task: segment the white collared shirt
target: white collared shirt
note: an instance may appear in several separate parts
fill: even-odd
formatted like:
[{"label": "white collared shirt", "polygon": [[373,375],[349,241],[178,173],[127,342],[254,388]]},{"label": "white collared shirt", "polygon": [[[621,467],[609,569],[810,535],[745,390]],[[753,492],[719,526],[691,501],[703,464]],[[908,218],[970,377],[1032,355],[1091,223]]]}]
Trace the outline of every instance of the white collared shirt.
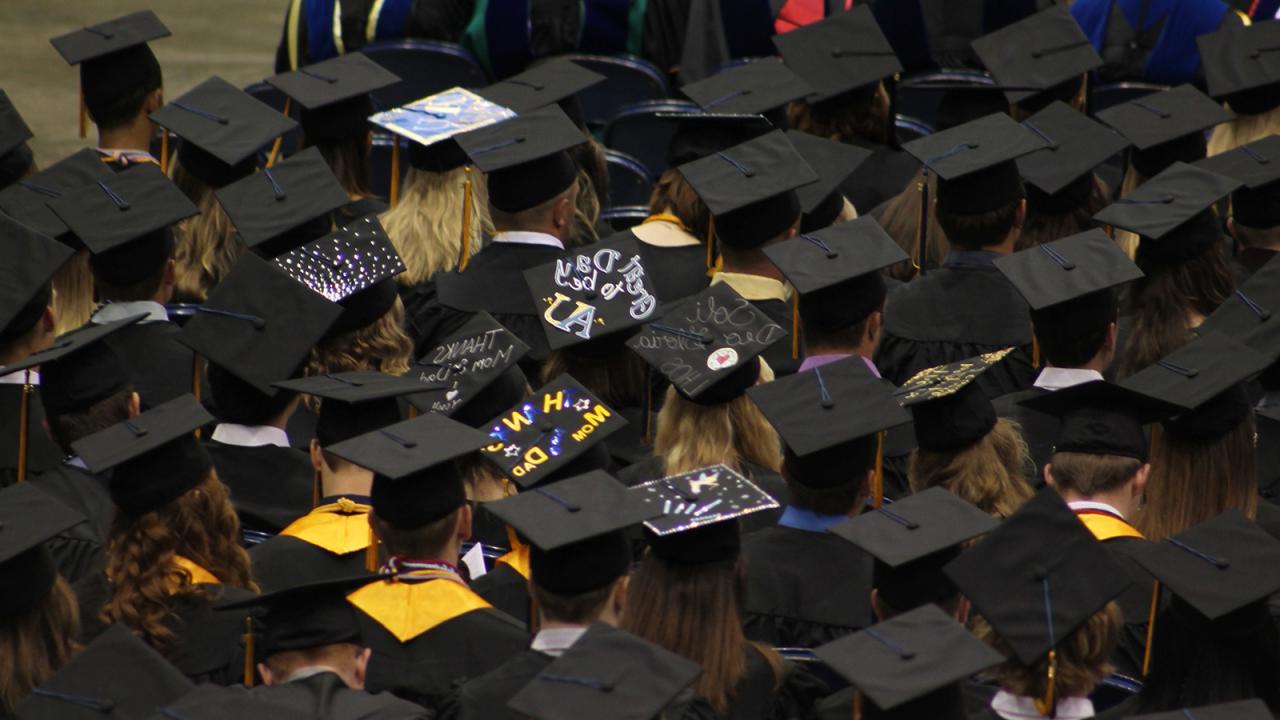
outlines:
[{"label": "white collared shirt", "polygon": [[210,437],[212,441],[228,445],[247,447],[272,446],[290,448],[289,439],[285,430],[272,426],[254,426],[226,423],[219,423]]},{"label": "white collared shirt", "polygon": [[1103,380],[1103,375],[1097,371],[1091,369],[1046,367],[1040,373],[1032,385],[1037,388],[1054,391],[1097,380]]},{"label": "white collared shirt", "polygon": [[[1034,698],[1022,696],[1015,696],[1001,689],[993,698],[990,704],[991,709],[999,716],[1008,720],[1041,720],[1043,717],[1036,708]],[[1095,717],[1092,701],[1086,697],[1060,698],[1056,704],[1055,713],[1051,716],[1059,720],[1081,720]]]},{"label": "white collared shirt", "polygon": [[40,378],[38,370],[32,370],[30,371],[18,371],[0,377],[0,385],[8,384],[21,385],[27,384],[36,385],[40,385]]},{"label": "white collared shirt", "polygon": [[140,322],[145,323],[169,321],[169,317],[164,306],[153,301],[130,301],[126,302],[110,302],[97,309],[89,320],[95,324],[105,324],[118,321],[141,314],[147,315]]},{"label": "white collared shirt", "polygon": [[564,245],[560,239],[546,233],[525,231],[506,231],[495,234],[492,239],[492,243],[504,243],[549,246],[564,250]]},{"label": "white collared shirt", "polygon": [[1092,510],[1104,512],[1115,516],[1123,520],[1126,517],[1114,507],[1105,503],[1093,501],[1074,501],[1067,504],[1072,511],[1079,510]]},{"label": "white collared shirt", "polygon": [[554,657],[559,657],[574,644],[586,631],[587,627],[574,627],[572,628],[556,628],[540,630],[535,636],[531,645],[532,650]]}]

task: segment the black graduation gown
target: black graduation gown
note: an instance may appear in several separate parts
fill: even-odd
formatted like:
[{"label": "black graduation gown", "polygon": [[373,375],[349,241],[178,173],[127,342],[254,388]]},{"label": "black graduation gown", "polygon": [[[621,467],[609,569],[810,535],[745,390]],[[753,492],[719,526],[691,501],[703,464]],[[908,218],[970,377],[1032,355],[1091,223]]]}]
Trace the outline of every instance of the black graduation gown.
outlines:
[{"label": "black graduation gown", "polygon": [[1280,540],[1280,506],[1268,501],[1263,500],[1258,503],[1257,511],[1255,519],[1256,524],[1273,536]]},{"label": "black graduation gown", "polygon": [[[605,443],[615,470],[628,467],[644,460],[652,455],[652,441],[645,438],[645,424],[643,418],[644,412],[642,408],[623,407],[617,411],[628,423],[611,435]],[[651,417],[649,432],[651,438],[656,429],[656,413]]]},{"label": "black graduation gown", "polygon": [[[489,604],[514,619],[527,629],[532,629],[532,598],[528,586],[528,549],[520,549],[507,554],[494,563],[489,572],[472,582],[472,589]],[[518,569],[517,565],[523,566],[525,575]]]},{"label": "black graduation gown", "polygon": [[778,647],[816,647],[863,628],[874,622],[869,597],[872,587],[873,558],[854,545],[830,533],[775,526],[743,537],[743,555],[747,564],[748,589],[744,615],[744,629],[748,638]]},{"label": "black graduation gown", "polygon": [[793,318],[793,310],[791,304],[781,300],[751,300],[752,305],[769,317],[772,321],[784,328],[788,334],[781,340],[770,345],[761,355],[769,364],[777,378],[796,373],[804,357],[793,357],[791,330]]},{"label": "black graduation gown", "polygon": [[746,670],[744,677],[737,684],[726,718],[730,720],[781,720],[808,716],[815,703],[830,692],[825,684],[808,672],[783,659],[780,669],[781,677],[757,647],[747,642],[744,647]]},{"label": "black graduation gown", "polygon": [[[430,619],[417,617],[428,629],[403,641],[360,606],[359,598],[364,589],[348,597],[356,607],[364,643],[374,651],[367,672],[366,688],[372,692],[388,691],[435,712],[463,682],[492,670],[528,647],[529,635],[516,621],[487,605],[467,589],[449,580],[431,580],[418,586],[450,585],[455,587],[430,589],[441,598],[420,604],[421,614],[431,613]],[[396,582],[389,585],[390,593],[402,594],[405,583]]]},{"label": "black graduation gown", "polygon": [[176,341],[180,327],[171,321],[157,321],[137,324],[117,330],[104,340],[118,357],[140,397],[144,409],[153,407],[193,391],[194,356],[192,350]]},{"label": "black graduation gown", "polygon": [[1256,458],[1255,463],[1259,493],[1262,498],[1271,502],[1280,501],[1280,422],[1268,418],[1260,414],[1255,414],[1256,428],[1258,438],[1255,450]]},{"label": "black graduation gown", "polygon": [[525,716],[506,707],[508,701],[533,680],[535,676],[553,662],[554,658],[544,653],[529,649],[515,655],[493,670],[470,681],[463,685],[454,701],[457,705],[444,715],[459,720],[523,720]]},{"label": "black graduation gown", "polygon": [[[665,477],[665,463],[661,457],[652,456],[617,473],[616,477],[631,487],[653,480]],[[778,473],[749,462],[743,474],[761,489],[781,503],[787,498],[785,482]],[[741,531],[747,533],[767,528],[775,525],[782,512],[780,508],[753,513],[740,519]]]},{"label": "black graduation gown", "polygon": [[1007,394],[994,399],[992,403],[998,416],[1015,420],[1020,424],[1023,438],[1027,443],[1033,470],[1032,477],[1027,478],[1036,489],[1043,486],[1043,467],[1049,462],[1060,426],[1060,422],[1056,417],[1020,406],[1019,402],[1050,393],[1051,391],[1034,387],[1022,391]]},{"label": "black graduation gown", "polygon": [[866,215],[882,203],[899,194],[908,184],[919,169],[919,163],[907,153],[889,146],[861,138],[852,138],[848,143],[873,152],[840,186],[840,191],[853,205],[859,215]]},{"label": "black graduation gown", "polygon": [[237,446],[210,440],[205,444],[221,481],[228,487],[243,529],[275,534],[310,509],[313,501],[314,472],[308,456],[297,449],[273,446]]},{"label": "black graduation gown", "polygon": [[1275,251],[1261,248],[1243,248],[1239,253],[1230,259],[1228,264],[1234,278],[1236,287],[1240,286],[1245,282],[1264,265],[1279,254]]},{"label": "black graduation gown", "polygon": [[[304,584],[355,576],[365,573],[368,542],[367,506],[348,512],[342,511],[331,504],[324,504],[282,529],[281,533],[249,550],[255,579],[264,593]],[[363,498],[355,502],[367,502]]]},{"label": "black graduation gown", "polygon": [[248,690],[248,694],[266,703],[301,712],[307,716],[329,720],[426,720],[429,716],[424,708],[386,693],[373,694],[348,687],[340,676],[332,672],[324,672],[275,686],[259,686]]},{"label": "black graduation gown", "polygon": [[1035,371],[1031,364],[1032,332],[1027,304],[1011,283],[992,266],[938,267],[890,292],[887,300],[883,337],[875,360],[885,378],[899,386],[921,370],[1013,346],[1018,348],[1000,363],[983,373],[976,381],[990,399],[1025,389],[1033,383]]},{"label": "black graduation gown", "polygon": [[[627,238],[636,241],[641,259],[646,271],[646,275],[653,284],[653,292],[661,302],[669,303],[697,293],[708,286],[710,280],[706,273],[706,248],[702,245],[664,246],[655,245],[642,241],[629,230],[614,237]],[[615,238],[607,238],[600,243],[607,246]]]},{"label": "black graduation gown", "polygon": [[[0,488],[17,482],[21,408],[23,384],[0,384]],[[28,396],[27,453],[26,478],[30,479],[57,466],[64,456],[44,429],[45,414],[39,395],[39,389],[33,386]]]},{"label": "black graduation gown", "polygon": [[[956,702],[955,713],[949,717],[987,717],[990,702],[997,691],[996,687],[970,680],[960,682],[956,690],[959,696],[954,698]],[[848,720],[852,715],[852,700],[854,691],[853,687],[845,687],[822,700],[815,708],[815,717],[819,720]],[[925,715],[915,715],[906,710],[911,703],[896,708],[893,714],[883,712],[873,703],[864,698],[862,709],[862,717],[866,720],[890,717],[924,719]],[[945,720],[946,716],[931,714],[927,717],[931,720]],[[937,713],[937,706],[932,706],[933,712]]]},{"label": "black graduation gown", "polygon": [[60,533],[45,543],[61,576],[69,582],[74,583],[103,569],[105,562],[104,549],[115,510],[108,493],[105,481],[92,474],[69,465],[60,464],[53,469],[29,482],[85,516],[86,520]]},{"label": "black graduation gown", "polygon": [[1131,581],[1130,586],[1116,600],[1125,619],[1118,644],[1111,658],[1116,672],[1134,678],[1140,678],[1154,578],[1138,560],[1150,547],[1148,541],[1140,537],[1126,536],[1118,532],[1132,527],[1113,514],[1103,511],[1075,510],[1077,515],[1101,542],[1104,549]]},{"label": "black graduation gown", "polygon": [[368,196],[352,201],[330,214],[335,227],[344,227],[350,223],[370,215],[378,215],[390,209],[390,205],[382,199],[375,196]]}]

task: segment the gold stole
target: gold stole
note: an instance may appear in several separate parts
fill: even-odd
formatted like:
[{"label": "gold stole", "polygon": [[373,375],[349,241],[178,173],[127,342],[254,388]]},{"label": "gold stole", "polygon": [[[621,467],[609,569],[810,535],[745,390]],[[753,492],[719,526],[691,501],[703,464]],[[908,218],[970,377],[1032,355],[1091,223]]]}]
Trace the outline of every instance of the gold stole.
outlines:
[{"label": "gold stole", "polygon": [[346,498],[340,498],[337,502],[315,508],[308,514],[298,519],[278,534],[293,537],[337,555],[344,555],[366,549],[370,544],[371,534],[368,517],[370,506],[356,503]]},{"label": "gold stole", "polygon": [[514,532],[508,531],[508,538],[513,549],[497,559],[496,563],[506,564],[527,581],[531,576],[530,563],[530,549],[528,545],[519,541]]},{"label": "gold stole", "polygon": [[348,595],[348,601],[382,626],[403,644],[447,621],[472,611],[492,607],[462,583],[440,573],[439,579],[416,583],[399,582],[393,579],[376,581]]},{"label": "gold stole", "polygon": [[[220,580],[210,572],[189,559],[179,555],[175,555],[174,562],[179,568],[187,572],[190,576],[190,581],[192,585],[206,584],[221,584]],[[173,592],[177,590],[177,585],[169,588],[169,592]]]},{"label": "gold stole", "polygon": [[1093,534],[1098,541],[1105,541],[1117,538],[1128,537],[1142,539],[1142,534],[1126,522],[1110,514],[1093,512],[1084,512],[1076,515]]}]

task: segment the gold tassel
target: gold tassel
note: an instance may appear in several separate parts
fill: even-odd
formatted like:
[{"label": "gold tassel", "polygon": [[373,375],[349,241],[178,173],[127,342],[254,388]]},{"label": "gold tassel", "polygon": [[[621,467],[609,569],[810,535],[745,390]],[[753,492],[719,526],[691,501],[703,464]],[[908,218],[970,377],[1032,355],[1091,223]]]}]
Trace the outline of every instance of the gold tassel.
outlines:
[{"label": "gold tassel", "polygon": [[460,255],[457,265],[459,272],[465,270],[469,261],[469,251],[471,235],[472,185],[472,167],[468,164],[465,168],[464,193],[464,203],[462,223],[462,236],[460,246]]},{"label": "gold tassel", "polygon": [[1040,365],[1040,349],[1038,340],[1033,334],[1032,343],[1032,363],[1033,369],[1039,369]]},{"label": "gold tassel", "polygon": [[163,173],[167,174],[169,169],[168,166],[168,159],[169,155],[168,148],[168,131],[162,128],[161,131],[161,148],[160,167]]},{"label": "gold tassel", "polygon": [[243,636],[245,648],[245,656],[243,672],[243,684],[250,688],[254,686],[255,654],[255,640],[252,623],[253,623],[252,617],[245,617],[245,632]]},{"label": "gold tassel", "polygon": [[32,386],[30,380],[30,372],[29,368],[25,373],[20,399],[20,407],[17,470],[17,482],[25,481],[28,449],[29,421],[30,409],[30,396],[32,392]]},{"label": "gold tassel", "polygon": [[377,537],[374,534],[372,528],[370,528],[369,535],[369,544],[366,549],[365,564],[367,572],[375,572],[379,569],[378,554],[379,546]]},{"label": "gold tassel", "polygon": [[79,101],[78,128],[78,134],[81,139],[85,138],[87,134],[87,123],[88,125],[87,109],[84,98],[83,90],[81,90]]},{"label": "gold tassel", "polygon": [[852,698],[852,716],[853,720],[862,720],[862,706],[863,698],[860,690],[855,689]]},{"label": "gold tassel", "polygon": [[1056,704],[1055,700],[1056,680],[1056,651],[1051,648],[1048,654],[1048,680],[1046,690],[1044,697],[1035,700],[1035,705],[1037,709],[1042,716],[1049,717],[1053,715]]},{"label": "gold tassel", "polygon": [[[200,403],[202,394],[201,383],[201,377],[202,371],[201,362],[201,358],[199,354],[193,354],[193,360],[192,383],[192,393],[196,401]],[[196,439],[201,439],[201,431],[199,427],[194,432]]]},{"label": "gold tassel", "polygon": [[398,201],[400,175],[399,168],[399,147],[400,145],[398,136],[393,136],[393,143],[391,159],[391,176],[390,181],[389,204],[394,208]]},{"label": "gold tassel", "polygon": [[793,295],[792,320],[791,335],[792,333],[791,351],[792,359],[798,359],[799,355],[799,329],[800,331],[798,306],[799,300],[799,293],[797,292]]},{"label": "gold tassel", "polygon": [[707,266],[707,276],[712,277],[720,270],[723,264],[722,259],[715,250],[715,240],[714,217],[708,217],[708,227],[706,244],[707,250],[706,262]]},{"label": "gold tassel", "polygon": [[[273,167],[275,163],[282,145],[283,138],[283,134],[276,138],[273,144],[266,163],[267,168]],[[291,103],[291,98],[286,97],[282,114],[286,116],[290,115]]]},{"label": "gold tassel", "polygon": [[927,207],[923,207],[927,201],[925,190],[926,179],[922,177],[921,181],[917,186],[917,190],[921,197],[922,208],[919,216],[917,228],[914,238],[912,253],[912,267],[918,273],[923,265],[924,259],[921,252],[923,242],[922,235],[926,230],[926,226],[928,219],[928,214]]},{"label": "gold tassel", "polygon": [[872,494],[873,508],[880,508],[883,503],[884,493],[883,470],[883,457],[884,431],[877,432],[876,447],[876,453],[872,483]]},{"label": "gold tassel", "polygon": [[419,413],[418,408],[412,404],[409,404],[407,412],[409,420],[417,417]]},{"label": "gold tassel", "polygon": [[1144,680],[1149,674],[1153,640],[1159,596],[1160,582],[1157,580],[1153,582],[1152,597],[1148,617],[1148,621],[1142,667],[1142,673]]}]

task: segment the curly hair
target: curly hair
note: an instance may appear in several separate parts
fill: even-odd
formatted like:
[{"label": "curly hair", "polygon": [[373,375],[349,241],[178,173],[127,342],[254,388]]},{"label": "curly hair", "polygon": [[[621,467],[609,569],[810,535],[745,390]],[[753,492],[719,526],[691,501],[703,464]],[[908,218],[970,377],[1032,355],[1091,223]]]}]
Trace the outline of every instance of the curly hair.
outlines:
[{"label": "curly hair", "polygon": [[[410,168],[402,185],[397,206],[379,216],[383,227],[406,266],[406,271],[397,277],[401,285],[410,286],[427,281],[437,272],[453,269],[459,259],[465,198],[466,167],[442,173]],[[495,233],[489,212],[486,176],[473,168],[469,174],[471,181],[471,217],[469,255],[474,255],[480,248],[482,237]]]},{"label": "curly hair", "polygon": [[[401,299],[397,296],[391,309],[375,322],[355,330],[325,338],[311,350],[305,374],[310,376],[353,371],[375,371],[395,375],[402,375],[408,372],[413,350],[413,342],[403,329],[405,309]],[[304,405],[313,412],[319,412],[320,401],[313,396],[305,396]]]},{"label": "curly hair", "polygon": [[885,142],[888,136],[890,100],[887,90],[881,81],[858,89],[838,98],[815,104],[800,99],[791,103],[785,108],[789,127],[820,137],[839,142],[851,142],[857,138],[879,143]]},{"label": "curly hair", "polygon": [[[780,441],[776,432],[755,404],[745,394],[729,402],[715,405],[701,405],[680,396],[672,386],[667,390],[662,408],[658,415],[653,455],[663,458],[665,474],[672,475],[716,464],[723,464],[741,470],[745,463],[753,463],[778,473],[782,460]],[[773,381],[774,373],[763,361],[758,384]]]},{"label": "curly hair", "polygon": [[181,556],[208,570],[223,584],[258,591],[252,577],[249,555],[239,544],[240,526],[226,487],[212,469],[203,482],[160,510],[135,517],[118,510],[111,529],[105,568],[109,589],[108,598],[98,615],[105,624],[121,623],[162,654],[171,653],[175,637],[171,623],[177,619],[177,608],[186,601],[213,598],[212,589],[193,583],[189,573],[178,565],[176,558]]},{"label": "curly hair", "polygon": [[60,335],[85,325],[89,320],[95,307],[94,277],[90,265],[90,255],[87,249],[80,249],[54,275],[52,279],[54,305],[56,320],[55,333]]},{"label": "curly hair", "polygon": [[[1055,652],[1056,661],[1055,696],[1058,700],[1088,696],[1099,682],[1113,670],[1108,661],[1117,643],[1123,619],[1120,609],[1114,602],[1109,602],[1082,625],[1056,645]],[[1047,690],[1048,660],[1046,655],[1030,668],[1012,658],[994,669],[1000,687],[1011,694],[1027,697],[1043,697]],[[976,623],[978,635],[1007,657],[1013,658],[1011,648],[986,622]]]},{"label": "curly hair", "polygon": [[70,660],[79,647],[76,639],[80,633],[78,604],[69,584],[61,577],[57,577],[43,600],[34,607],[19,614],[0,618],[0,716],[8,716],[20,700],[45,681]]},{"label": "curly hair", "polygon": [[1028,449],[1016,422],[1001,417],[988,434],[971,446],[958,452],[946,452],[918,449],[911,454],[908,470],[908,479],[913,494],[939,485],[994,517],[1007,518],[1034,494],[1025,477],[1031,465]]},{"label": "curly hair", "polygon": [[177,230],[174,256],[175,264],[175,301],[203,303],[213,289],[229,271],[234,262],[246,251],[246,246],[234,230],[230,219],[218,201],[211,187],[188,172],[175,160],[173,171],[174,181],[200,210],[199,214],[184,221]]}]

